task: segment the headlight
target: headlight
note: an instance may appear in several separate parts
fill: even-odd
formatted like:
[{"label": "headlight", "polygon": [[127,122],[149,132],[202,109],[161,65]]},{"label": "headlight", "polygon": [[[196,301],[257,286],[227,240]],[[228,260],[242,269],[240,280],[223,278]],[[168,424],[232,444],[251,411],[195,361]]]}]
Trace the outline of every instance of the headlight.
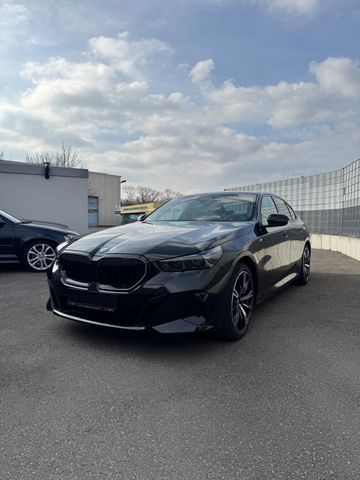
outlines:
[{"label": "headlight", "polygon": [[56,257],[58,257],[59,253],[69,244],[70,240],[71,240],[77,237],[77,235],[71,235],[73,234],[68,235],[64,235],[65,241],[57,245],[56,250]]},{"label": "headlight", "polygon": [[68,241],[65,241],[63,242],[58,245],[57,245],[56,249],[56,253],[59,254],[62,249],[65,248],[68,243]]},{"label": "headlight", "polygon": [[186,256],[180,257],[176,257],[161,261],[158,262],[159,267],[164,271],[169,272],[176,272],[190,270],[194,270],[205,269],[213,267],[218,261],[221,257],[223,253],[222,248],[218,246],[211,249],[198,253]]},{"label": "headlight", "polygon": [[64,235],[64,238],[66,242],[68,242],[72,239],[78,236],[74,234],[67,234],[69,235]]}]

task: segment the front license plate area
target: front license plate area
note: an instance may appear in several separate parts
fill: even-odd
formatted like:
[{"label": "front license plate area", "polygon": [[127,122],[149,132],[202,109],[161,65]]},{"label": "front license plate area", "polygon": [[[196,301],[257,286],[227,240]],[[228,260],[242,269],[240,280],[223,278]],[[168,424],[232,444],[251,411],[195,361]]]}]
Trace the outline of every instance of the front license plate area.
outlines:
[{"label": "front license plate area", "polygon": [[97,293],[95,292],[69,291],[67,295],[67,303],[72,307],[77,307],[108,312],[114,312],[118,306],[118,302],[116,296]]}]

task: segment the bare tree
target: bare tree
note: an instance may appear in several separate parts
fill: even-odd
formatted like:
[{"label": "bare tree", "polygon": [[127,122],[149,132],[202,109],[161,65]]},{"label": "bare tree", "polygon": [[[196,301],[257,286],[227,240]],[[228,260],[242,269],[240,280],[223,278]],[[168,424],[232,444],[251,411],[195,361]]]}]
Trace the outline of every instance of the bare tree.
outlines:
[{"label": "bare tree", "polygon": [[180,192],[172,191],[172,190],[167,188],[161,194],[161,201],[165,203],[166,202],[172,199],[182,195]]},{"label": "bare tree", "polygon": [[81,167],[82,162],[79,153],[69,145],[63,142],[60,151],[55,151],[56,166],[60,166],[64,167],[71,168]]},{"label": "bare tree", "polygon": [[137,190],[136,195],[137,203],[146,203],[159,202],[161,199],[161,192],[160,192],[149,187],[142,186],[138,186],[136,190]]},{"label": "bare tree", "polygon": [[69,168],[81,168],[82,162],[79,153],[68,144],[62,143],[61,148],[55,151],[50,151],[36,152],[33,154],[28,154],[26,157],[26,162],[33,164],[41,164],[48,163],[52,166],[55,166]]},{"label": "bare tree", "polygon": [[122,188],[122,192],[125,194],[126,198],[122,199],[123,206],[124,205],[132,205],[136,204],[137,200],[136,199],[136,188],[133,186],[127,185]]},{"label": "bare tree", "polygon": [[147,203],[151,203],[155,202],[164,203],[171,199],[181,195],[181,193],[177,192],[167,189],[164,192],[158,191],[149,187],[141,186],[136,187],[128,185],[129,186],[124,187],[124,192],[126,197],[123,201],[124,205],[129,205]]}]

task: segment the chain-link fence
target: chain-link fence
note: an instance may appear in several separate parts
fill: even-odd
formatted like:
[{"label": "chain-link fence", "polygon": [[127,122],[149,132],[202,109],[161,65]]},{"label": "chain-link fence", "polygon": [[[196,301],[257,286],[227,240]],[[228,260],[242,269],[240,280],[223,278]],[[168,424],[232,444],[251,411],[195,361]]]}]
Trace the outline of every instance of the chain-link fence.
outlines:
[{"label": "chain-link fence", "polygon": [[299,177],[292,179],[237,187],[226,190],[249,191],[259,191],[277,194],[286,200],[299,214],[308,226],[312,233],[360,237],[360,159],[339,170],[317,175]]}]

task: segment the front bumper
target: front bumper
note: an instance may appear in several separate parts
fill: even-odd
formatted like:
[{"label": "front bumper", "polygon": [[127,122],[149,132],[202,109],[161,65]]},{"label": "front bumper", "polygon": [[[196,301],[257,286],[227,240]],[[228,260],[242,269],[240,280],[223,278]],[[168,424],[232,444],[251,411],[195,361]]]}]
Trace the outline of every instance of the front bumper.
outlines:
[{"label": "front bumper", "polygon": [[147,330],[155,330],[162,333],[179,333],[205,331],[216,327],[215,302],[216,294],[209,292],[205,285],[209,284],[214,273],[209,271],[169,274],[163,273],[157,278],[145,283],[132,292],[122,293],[112,293],[100,292],[95,289],[82,290],[71,287],[63,283],[59,270],[54,273],[49,273],[48,278],[50,297],[47,308],[57,315],[61,317],[83,323],[136,331]]}]

